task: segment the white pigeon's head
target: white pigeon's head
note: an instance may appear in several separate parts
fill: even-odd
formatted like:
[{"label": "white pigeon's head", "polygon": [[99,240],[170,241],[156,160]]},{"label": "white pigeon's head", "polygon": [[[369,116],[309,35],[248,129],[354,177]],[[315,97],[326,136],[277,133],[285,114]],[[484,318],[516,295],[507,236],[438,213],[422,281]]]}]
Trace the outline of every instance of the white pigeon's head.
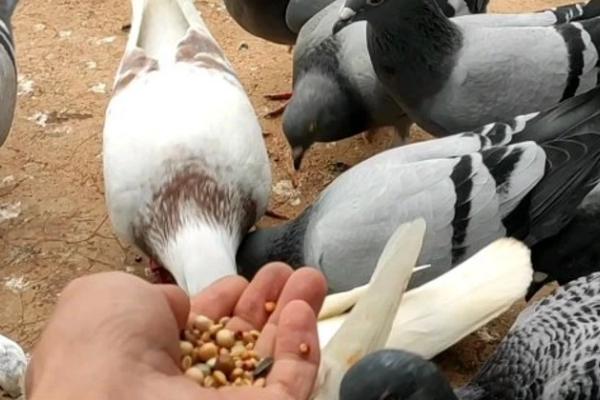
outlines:
[{"label": "white pigeon's head", "polygon": [[369,287],[356,304],[340,328],[323,349],[317,382],[313,391],[312,400],[339,400],[340,386],[346,372],[356,363],[367,355],[383,348],[387,341],[399,306],[420,253],[425,232],[425,221],[420,219],[401,226],[390,238],[380,257]]}]

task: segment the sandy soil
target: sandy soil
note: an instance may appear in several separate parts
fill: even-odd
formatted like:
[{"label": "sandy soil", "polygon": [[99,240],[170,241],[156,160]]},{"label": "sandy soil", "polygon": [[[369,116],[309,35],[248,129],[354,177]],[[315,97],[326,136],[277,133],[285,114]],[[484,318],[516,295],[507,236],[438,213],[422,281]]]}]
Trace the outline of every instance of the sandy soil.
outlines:
[{"label": "sandy soil", "polygon": [[[130,11],[128,1],[27,0],[18,6],[14,22],[20,77],[19,103],[12,131],[8,140],[0,151],[0,305],[0,332],[19,341],[28,352],[39,335],[61,289],[73,278],[86,274],[110,270],[124,270],[143,276],[145,263],[136,251],[119,242],[112,233],[104,204],[101,159],[101,135],[105,109],[110,96],[113,77],[128,35],[120,28],[129,21]],[[275,189],[270,208],[292,218],[312,201],[322,188],[338,174],[337,162],[352,165],[387,147],[392,137],[385,134],[378,135],[372,144],[367,144],[358,137],[334,144],[315,146],[306,157],[298,189],[289,191],[292,167],[287,145],[281,131],[281,120],[261,118],[272,164]],[[220,0],[202,0],[197,3],[213,32],[234,64],[260,115],[280,104],[263,99],[264,94],[288,91],[291,87],[291,55],[286,47],[262,41],[247,34],[229,17]],[[513,310],[485,329],[473,335],[438,358],[455,383],[461,383],[485,360],[511,323],[517,312]],[[498,12],[532,10],[568,3],[564,0],[492,0],[492,9]],[[415,129],[412,138],[425,138],[424,134]],[[261,223],[270,225],[273,221],[267,218]]]}]

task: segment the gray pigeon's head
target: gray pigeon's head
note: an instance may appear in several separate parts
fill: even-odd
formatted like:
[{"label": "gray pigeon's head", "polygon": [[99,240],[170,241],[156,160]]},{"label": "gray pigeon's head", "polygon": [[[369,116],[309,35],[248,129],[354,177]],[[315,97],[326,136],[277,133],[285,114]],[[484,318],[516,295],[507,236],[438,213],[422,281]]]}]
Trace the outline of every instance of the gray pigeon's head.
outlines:
[{"label": "gray pigeon's head", "polygon": [[350,89],[342,86],[340,79],[336,79],[332,76],[315,72],[310,72],[303,75],[294,86],[292,99],[286,107],[283,117],[283,130],[292,150],[294,161],[294,167],[298,169],[305,152],[314,142],[328,142],[340,140],[354,135],[367,129],[368,113],[357,96],[353,95]]},{"label": "gray pigeon's head", "polygon": [[348,25],[354,22],[365,20],[367,20],[369,15],[375,9],[383,4],[388,0],[347,0],[339,12],[338,19],[333,27],[333,34],[335,34]]},{"label": "gray pigeon's head", "polygon": [[452,389],[435,365],[417,355],[401,350],[382,350],[367,355],[356,364],[345,374],[340,387],[340,400],[457,400]]}]

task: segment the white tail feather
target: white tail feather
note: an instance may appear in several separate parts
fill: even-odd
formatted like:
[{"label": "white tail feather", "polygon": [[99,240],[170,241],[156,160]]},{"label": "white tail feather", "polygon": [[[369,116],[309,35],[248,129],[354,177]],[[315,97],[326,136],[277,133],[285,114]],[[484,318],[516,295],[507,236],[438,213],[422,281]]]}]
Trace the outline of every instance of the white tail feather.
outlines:
[{"label": "white tail feather", "polygon": [[[386,347],[407,350],[428,358],[433,357],[503,313],[516,301],[524,296],[533,276],[529,250],[524,244],[513,239],[503,238],[491,244],[458,266],[436,279],[406,293],[398,310]],[[345,316],[339,316],[334,318],[319,322],[319,335],[321,346],[325,346],[343,323]]]},{"label": "white tail feather", "polygon": [[320,372],[320,378],[313,394],[315,399],[324,400],[334,400],[338,398],[339,385],[344,374],[351,366],[365,355],[383,346],[387,339],[403,294],[407,286],[413,269],[420,253],[425,232],[425,220],[419,219],[397,229],[388,241],[380,257],[371,282],[365,294],[358,301],[340,328],[323,351]]},{"label": "white tail feather", "polygon": [[190,27],[201,32],[216,42],[209,31],[196,8],[191,0],[131,0],[132,6],[132,23],[126,49],[142,48],[148,56],[159,61],[161,65],[175,62],[175,52],[178,45]]},{"label": "white tail feather", "polygon": [[[319,320],[323,320],[337,316],[347,312],[350,308],[354,306],[360,297],[367,291],[369,284],[367,284],[347,291],[333,294],[327,296],[322,307],[318,317]],[[424,265],[413,268],[413,273],[419,271],[424,270],[431,267],[431,265]]]}]

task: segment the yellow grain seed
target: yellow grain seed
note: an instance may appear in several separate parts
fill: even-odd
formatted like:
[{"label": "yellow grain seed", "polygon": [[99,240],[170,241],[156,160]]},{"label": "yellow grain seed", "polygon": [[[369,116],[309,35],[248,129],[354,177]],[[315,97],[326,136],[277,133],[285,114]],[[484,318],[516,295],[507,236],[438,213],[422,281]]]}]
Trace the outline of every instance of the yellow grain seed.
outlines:
[{"label": "yellow grain seed", "polygon": [[180,348],[182,355],[191,355],[194,349],[194,345],[191,343],[187,341],[180,341]]},{"label": "yellow grain seed", "polygon": [[215,387],[216,387],[216,383],[214,378],[212,377],[214,376],[208,376],[204,378],[203,386],[208,388]]},{"label": "yellow grain seed", "polygon": [[223,329],[223,325],[219,324],[217,324],[211,326],[208,331],[212,337],[218,332]]},{"label": "yellow grain seed", "polygon": [[299,347],[300,354],[303,355],[308,355],[310,351],[310,349],[309,345],[305,343],[301,343]]},{"label": "yellow grain seed", "polygon": [[227,324],[231,319],[230,317],[224,316],[226,317],[222,317],[219,321],[219,325],[220,324],[224,326],[228,325]]},{"label": "yellow grain seed", "polygon": [[188,355],[187,355],[182,358],[181,363],[182,370],[185,371],[191,367],[193,362],[192,357]]},{"label": "yellow grain seed", "polygon": [[234,382],[233,381],[234,386],[243,386],[244,383],[242,378],[241,377],[237,377],[239,378],[236,378]]},{"label": "yellow grain seed", "polygon": [[234,370],[232,371],[230,376],[231,380],[235,380],[242,377],[244,374],[244,370],[240,368],[234,368]]},{"label": "yellow grain seed", "polygon": [[235,368],[235,363],[232,357],[228,355],[220,355],[217,359],[215,366],[215,369],[223,372],[227,375],[229,375]]},{"label": "yellow grain seed", "polygon": [[230,354],[234,357],[240,357],[247,351],[246,347],[242,344],[235,344],[231,349]]},{"label": "yellow grain seed", "polygon": [[201,369],[194,366],[190,368],[185,371],[185,375],[189,377],[195,381],[201,384],[203,383],[205,376],[202,370]]},{"label": "yellow grain seed", "polygon": [[217,360],[217,358],[215,357],[212,358],[206,361],[206,365],[210,367],[211,369],[215,369]]},{"label": "yellow grain seed", "polygon": [[276,306],[276,303],[274,302],[266,302],[264,306],[266,312],[270,314],[271,313],[275,310]]},{"label": "yellow grain seed", "polygon": [[213,372],[213,377],[215,380],[218,386],[224,386],[228,384],[229,383],[226,376],[222,371],[217,370]]},{"label": "yellow grain seed", "polygon": [[266,383],[266,379],[264,378],[260,378],[253,382],[253,386],[258,387],[265,387]]},{"label": "yellow grain seed", "polygon": [[232,348],[235,343],[235,336],[233,331],[226,329],[220,329],[216,334],[216,341],[218,345],[227,348]]},{"label": "yellow grain seed", "polygon": [[194,320],[193,324],[194,328],[198,330],[200,333],[208,331],[211,326],[213,326],[214,322],[209,318],[205,316],[201,315],[198,315]]},{"label": "yellow grain seed", "polygon": [[200,347],[197,352],[197,356],[201,361],[205,362],[210,359],[216,357],[218,354],[218,347],[213,343],[206,343]]}]

